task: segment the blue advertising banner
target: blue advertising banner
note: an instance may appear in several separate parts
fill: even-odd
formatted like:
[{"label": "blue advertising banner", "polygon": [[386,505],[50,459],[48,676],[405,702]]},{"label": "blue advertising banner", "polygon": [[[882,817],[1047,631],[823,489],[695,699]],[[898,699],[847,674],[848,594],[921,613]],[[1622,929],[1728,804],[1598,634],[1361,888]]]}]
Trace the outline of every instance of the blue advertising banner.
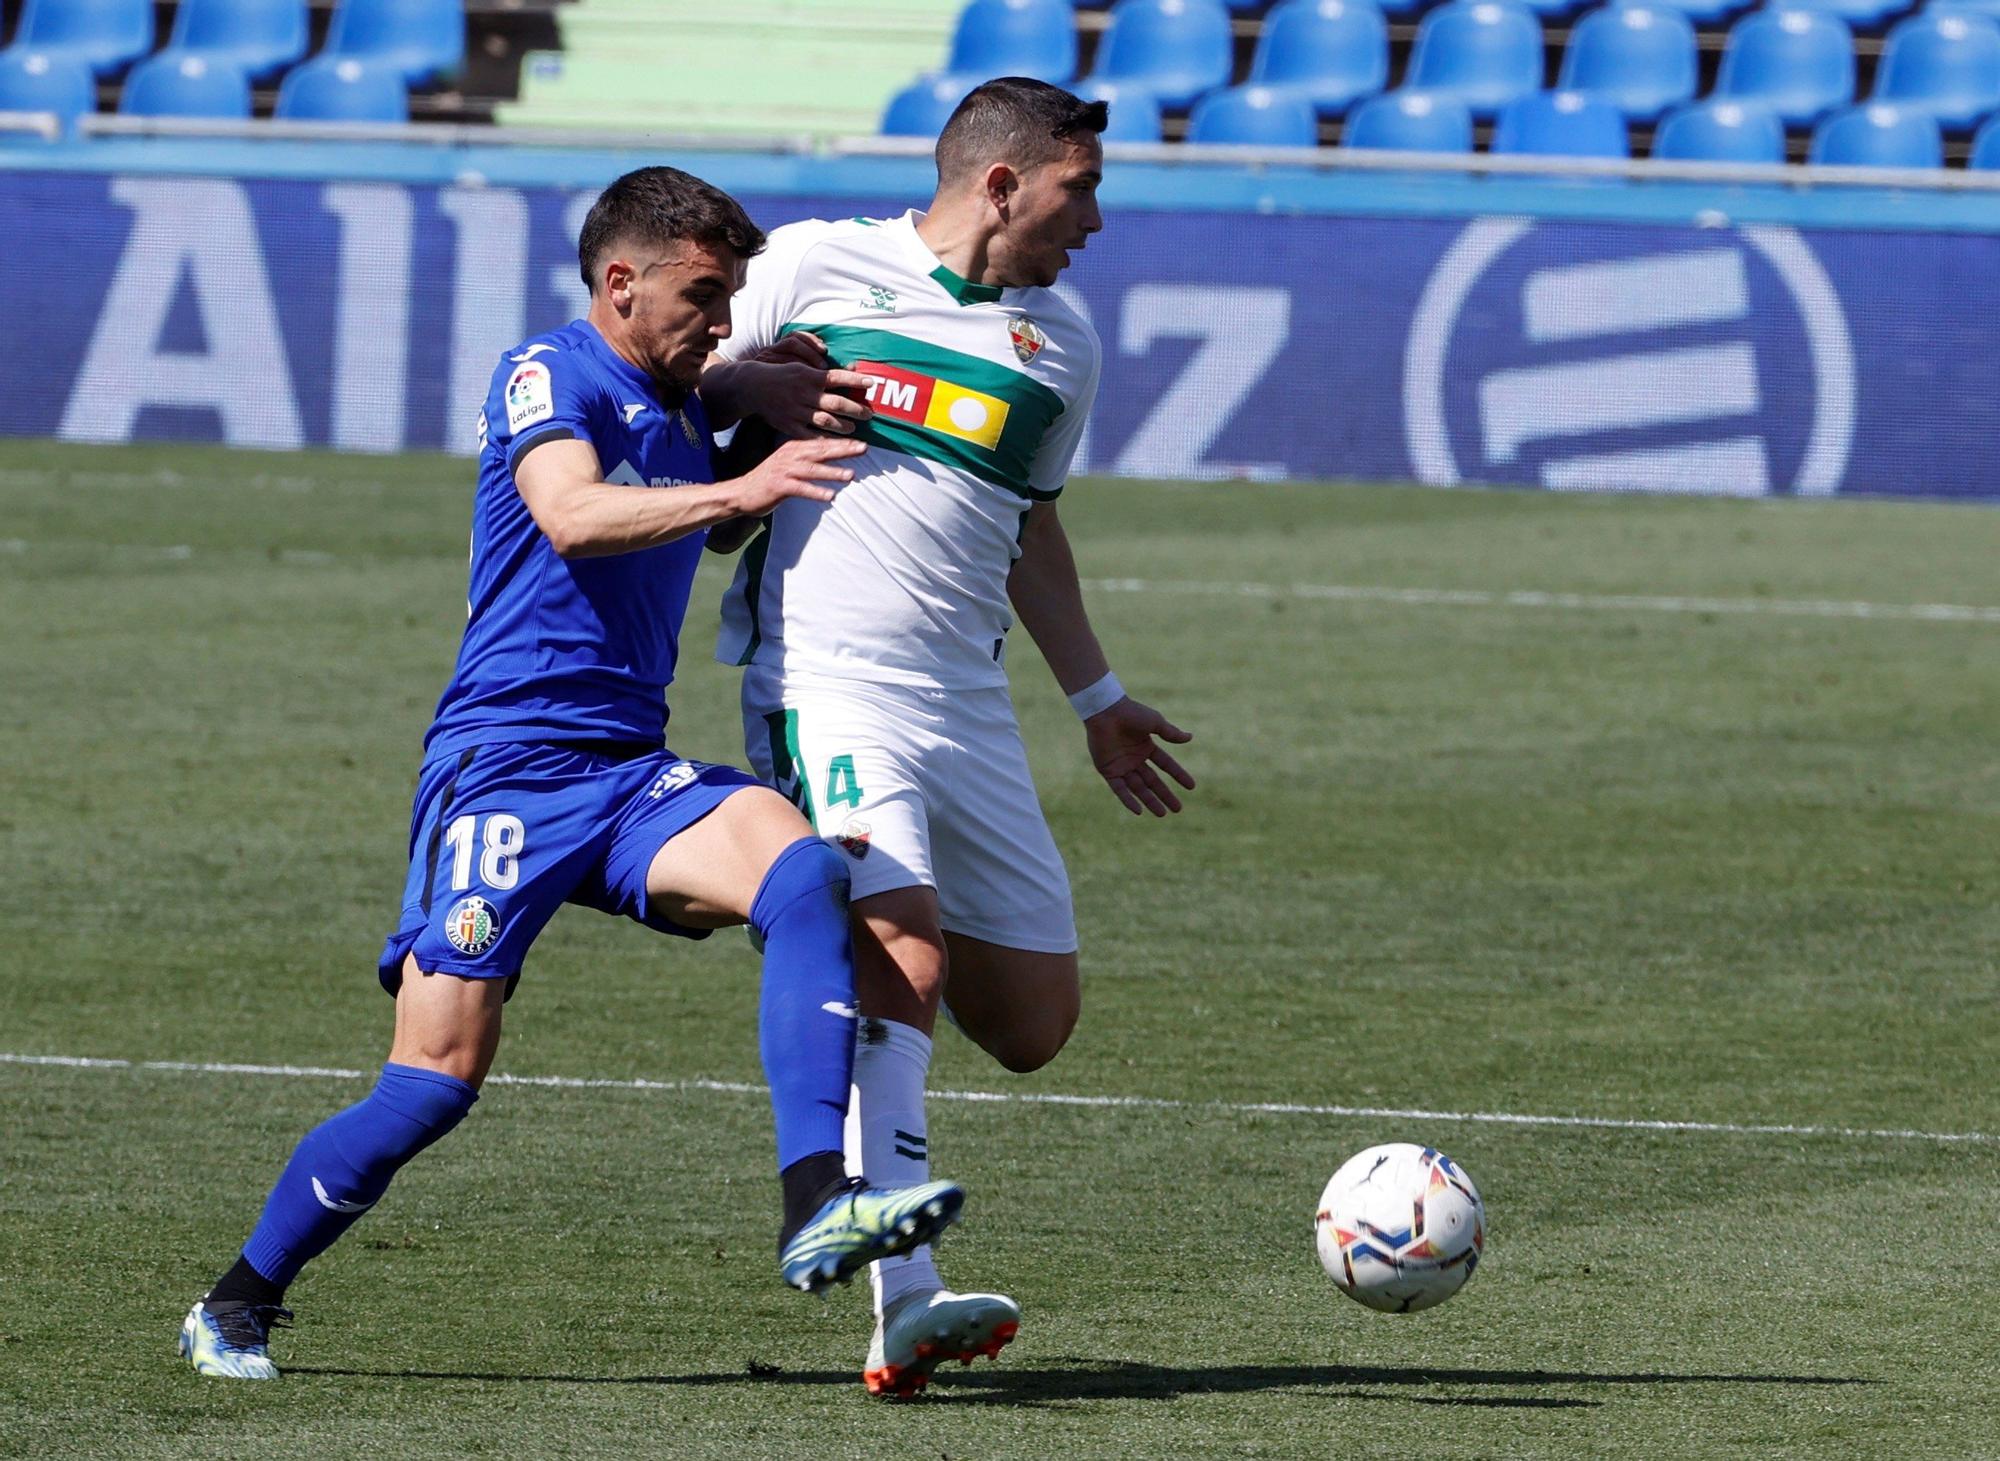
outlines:
[{"label": "blue advertising banner", "polygon": [[[2000,498],[2000,237],[1801,229],[1767,223],[1705,228],[1507,217],[1392,218],[1117,212],[1059,286],[1093,321],[1104,343],[1103,382],[1081,469],[1122,475],[1338,478],[1751,495],[1860,493]],[[186,440],[275,448],[472,451],[490,371],[507,347],[586,308],[573,243],[594,192],[544,188],[14,172],[0,174],[0,302],[11,347],[0,359],[0,433],[83,441]],[[887,211],[878,199],[746,198],[762,223]]]}]

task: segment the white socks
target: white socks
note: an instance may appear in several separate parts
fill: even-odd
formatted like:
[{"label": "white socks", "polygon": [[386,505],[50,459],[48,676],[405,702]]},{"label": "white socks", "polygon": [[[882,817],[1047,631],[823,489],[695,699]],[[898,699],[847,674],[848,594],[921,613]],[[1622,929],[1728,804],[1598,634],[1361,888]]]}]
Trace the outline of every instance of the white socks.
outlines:
[{"label": "white socks", "polygon": [[[857,1024],[853,1086],[845,1132],[845,1155],[849,1173],[862,1175],[870,1185],[896,1187],[919,1184],[930,1180],[924,1094],[933,1041],[910,1025],[864,1016]],[[928,1245],[871,1266],[877,1313],[908,1292],[934,1290],[941,1287]]]}]

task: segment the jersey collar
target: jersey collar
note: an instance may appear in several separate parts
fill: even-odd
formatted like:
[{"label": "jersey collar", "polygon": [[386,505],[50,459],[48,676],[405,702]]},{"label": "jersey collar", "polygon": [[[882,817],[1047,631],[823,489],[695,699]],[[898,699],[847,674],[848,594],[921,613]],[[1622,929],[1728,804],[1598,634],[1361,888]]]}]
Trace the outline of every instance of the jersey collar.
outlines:
[{"label": "jersey collar", "polygon": [[1003,286],[972,283],[937,259],[916,231],[916,223],[923,215],[913,209],[898,221],[904,228],[908,241],[916,256],[921,270],[961,306],[994,303],[1002,299]]}]

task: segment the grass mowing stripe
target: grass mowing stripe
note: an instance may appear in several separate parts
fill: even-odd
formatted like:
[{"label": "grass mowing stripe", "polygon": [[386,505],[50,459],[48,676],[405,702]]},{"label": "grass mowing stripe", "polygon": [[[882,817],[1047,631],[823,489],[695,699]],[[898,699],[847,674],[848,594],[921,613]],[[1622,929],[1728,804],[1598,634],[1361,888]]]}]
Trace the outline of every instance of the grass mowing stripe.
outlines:
[{"label": "grass mowing stripe", "polygon": [[[1279,1102],[1191,1101],[1171,1098],[931,1089],[926,1096],[935,1101],[1115,1109],[1421,1120],[1454,1123],[1734,1135],[1777,1135],[1978,1144],[2000,1143],[2000,1134],[1981,1132],[1934,1132],[1902,1128],[1870,1128],[1799,1124],[1754,1124],[1662,1119],[1602,1117]],[[371,1073],[357,1069],[279,1065],[118,1059],[0,1053],[0,1064],[210,1074],[239,1074],[265,1077],[362,1079]],[[596,1089],[766,1095],[769,1088],[760,1084],[706,1079],[590,1078],[493,1073],[485,1084],[581,1090]]]},{"label": "grass mowing stripe", "polygon": [[1530,590],[1459,590],[1363,585],[1284,584],[1116,578],[1085,580],[1085,589],[1104,592],[1186,594],[1264,599],[1289,598],[1434,606],[1532,608],[1590,611],[1749,615],[1919,622],[2000,624],[2000,606],[1941,604],[1898,604],[1863,601],[1754,599],[1659,595],[1609,595]]}]

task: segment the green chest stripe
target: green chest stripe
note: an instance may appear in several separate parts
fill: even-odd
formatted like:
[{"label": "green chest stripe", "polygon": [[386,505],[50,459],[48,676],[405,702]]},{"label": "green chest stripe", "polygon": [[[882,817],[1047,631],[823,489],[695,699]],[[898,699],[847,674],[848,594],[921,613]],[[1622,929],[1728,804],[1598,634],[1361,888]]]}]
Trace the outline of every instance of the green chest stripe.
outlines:
[{"label": "green chest stripe", "polygon": [[[1040,382],[993,362],[888,331],[843,325],[792,323],[779,333],[808,330],[826,343],[831,364],[850,370],[863,363],[884,367],[892,377],[877,394],[875,418],[858,433],[870,443],[959,470],[1023,496],[1044,500],[1056,494],[1035,489],[1028,475],[1048,430],[1066,408],[1061,396]],[[978,402],[959,401],[967,392],[979,396]],[[1000,417],[997,432],[990,427]]]}]

